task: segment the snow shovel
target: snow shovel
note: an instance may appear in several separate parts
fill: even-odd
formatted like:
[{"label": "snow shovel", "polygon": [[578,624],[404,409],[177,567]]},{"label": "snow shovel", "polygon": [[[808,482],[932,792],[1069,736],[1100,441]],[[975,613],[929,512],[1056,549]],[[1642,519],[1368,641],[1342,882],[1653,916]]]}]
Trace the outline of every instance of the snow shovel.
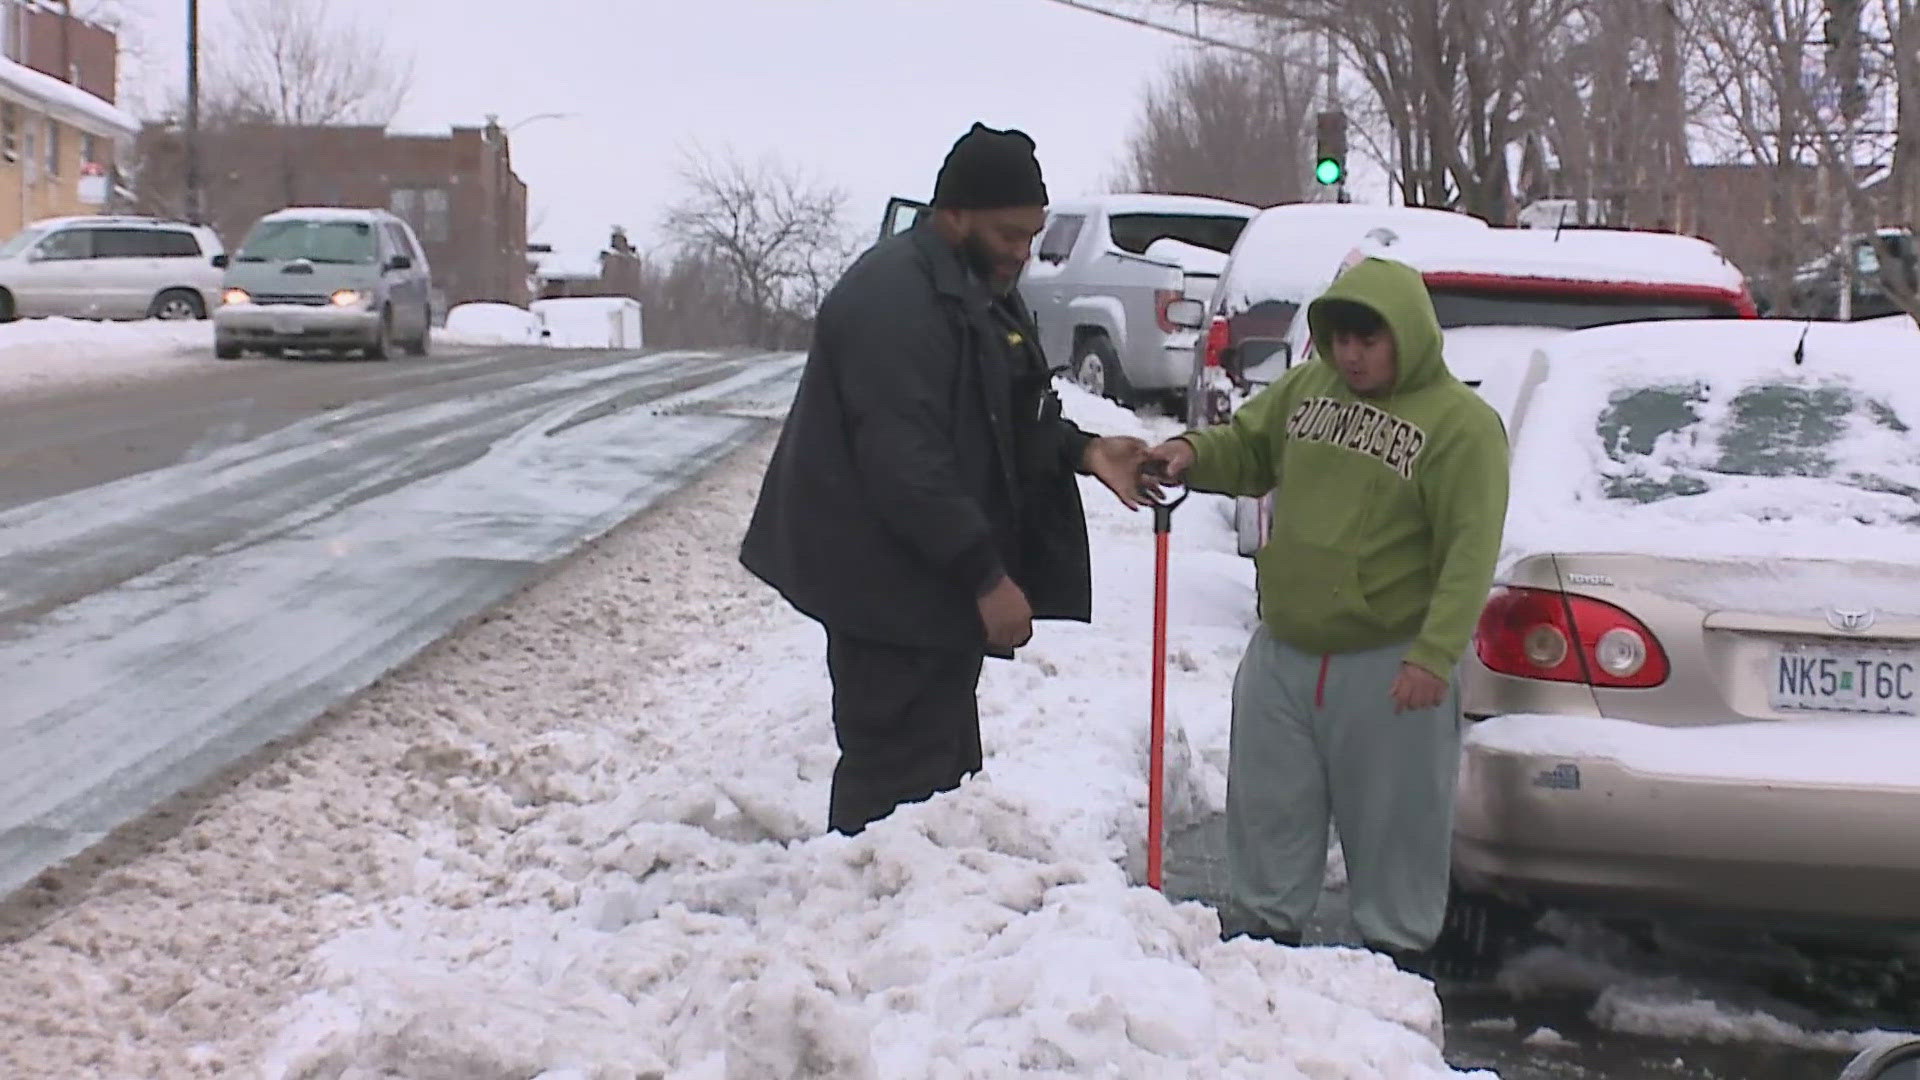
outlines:
[{"label": "snow shovel", "polygon": [[1153,666],[1152,673],[1147,877],[1149,886],[1163,892],[1164,770],[1168,572],[1171,521],[1173,512],[1187,497],[1187,490],[1181,485],[1177,497],[1168,498],[1164,488],[1157,497],[1143,492],[1153,506],[1156,553],[1153,623]]}]

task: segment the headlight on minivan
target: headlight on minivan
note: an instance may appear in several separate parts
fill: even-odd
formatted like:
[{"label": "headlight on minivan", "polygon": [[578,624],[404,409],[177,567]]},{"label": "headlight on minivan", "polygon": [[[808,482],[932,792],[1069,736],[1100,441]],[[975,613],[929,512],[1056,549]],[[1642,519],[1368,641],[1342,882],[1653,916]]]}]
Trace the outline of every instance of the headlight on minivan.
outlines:
[{"label": "headlight on minivan", "polygon": [[251,296],[246,290],[239,288],[228,288],[223,294],[223,303],[227,305],[236,305],[251,303]]},{"label": "headlight on minivan", "polygon": [[364,305],[367,299],[366,294],[358,290],[348,289],[342,289],[332,294],[330,299],[332,304],[339,307],[354,307]]}]

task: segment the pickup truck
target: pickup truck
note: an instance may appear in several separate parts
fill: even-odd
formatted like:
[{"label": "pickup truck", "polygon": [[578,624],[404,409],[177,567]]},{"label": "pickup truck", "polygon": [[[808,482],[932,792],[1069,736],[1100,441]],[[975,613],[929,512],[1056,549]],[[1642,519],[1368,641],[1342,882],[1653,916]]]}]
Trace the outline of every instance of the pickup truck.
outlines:
[{"label": "pickup truck", "polygon": [[[1236,240],[1259,208],[1224,200],[1149,194],[1118,194],[1068,201],[1051,206],[1019,288],[1037,323],[1044,353],[1086,390],[1130,407],[1156,400],[1176,415],[1182,415],[1197,335],[1174,325],[1168,314],[1169,304],[1185,298],[1208,304]],[[882,236],[907,228],[927,210],[925,204],[897,198],[890,202]]]}]

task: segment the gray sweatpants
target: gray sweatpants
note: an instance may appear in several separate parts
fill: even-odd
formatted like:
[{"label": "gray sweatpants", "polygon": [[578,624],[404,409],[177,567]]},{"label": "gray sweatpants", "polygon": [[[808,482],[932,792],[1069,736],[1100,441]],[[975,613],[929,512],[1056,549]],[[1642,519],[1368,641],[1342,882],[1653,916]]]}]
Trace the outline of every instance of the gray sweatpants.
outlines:
[{"label": "gray sweatpants", "polygon": [[1460,741],[1456,677],[1438,708],[1398,714],[1389,694],[1406,649],[1404,644],[1356,653],[1311,655],[1276,640],[1262,627],[1254,632],[1235,679],[1227,802],[1229,859],[1234,900],[1282,934],[1303,931],[1322,891],[1330,812],[1345,854],[1354,921],[1368,945],[1401,950],[1429,948],[1441,929],[1448,893],[1451,833]]}]

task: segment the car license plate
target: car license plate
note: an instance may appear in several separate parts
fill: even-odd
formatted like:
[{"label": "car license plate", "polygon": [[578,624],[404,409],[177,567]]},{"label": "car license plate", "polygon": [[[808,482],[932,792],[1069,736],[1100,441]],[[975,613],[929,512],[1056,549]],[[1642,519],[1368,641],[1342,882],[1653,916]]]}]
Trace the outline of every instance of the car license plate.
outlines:
[{"label": "car license plate", "polygon": [[283,316],[275,319],[274,324],[275,332],[284,335],[294,335],[302,332],[302,325],[299,317]]},{"label": "car license plate", "polygon": [[1769,701],[1778,711],[1818,711],[1920,715],[1920,650],[1906,648],[1804,644],[1782,646],[1776,658]]}]

